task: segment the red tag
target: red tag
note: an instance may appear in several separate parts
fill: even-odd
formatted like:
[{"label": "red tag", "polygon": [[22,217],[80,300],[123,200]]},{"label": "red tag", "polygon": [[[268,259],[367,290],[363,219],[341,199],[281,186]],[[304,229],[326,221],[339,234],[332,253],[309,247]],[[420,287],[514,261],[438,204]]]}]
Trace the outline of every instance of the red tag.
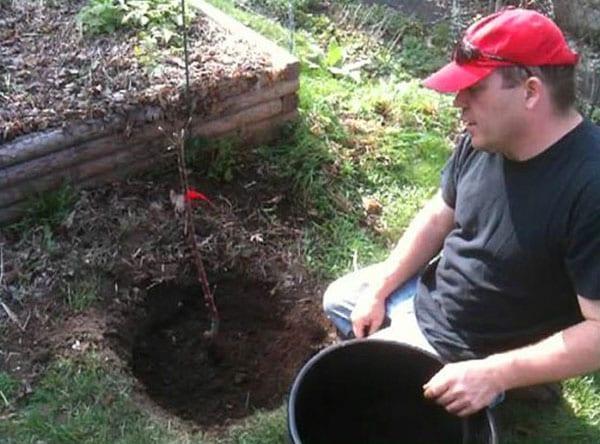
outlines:
[{"label": "red tag", "polygon": [[209,203],[212,203],[204,194],[192,188],[190,188],[186,191],[185,195],[185,199],[188,201],[201,200],[205,201]]}]

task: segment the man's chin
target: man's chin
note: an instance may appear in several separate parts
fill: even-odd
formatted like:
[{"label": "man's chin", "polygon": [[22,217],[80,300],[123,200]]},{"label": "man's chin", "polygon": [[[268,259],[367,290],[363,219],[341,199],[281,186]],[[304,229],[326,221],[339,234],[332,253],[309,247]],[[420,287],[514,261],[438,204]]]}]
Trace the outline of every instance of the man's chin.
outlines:
[{"label": "man's chin", "polygon": [[471,142],[472,147],[477,150],[492,153],[497,151],[492,148],[490,148],[488,144],[478,138],[472,137]]}]

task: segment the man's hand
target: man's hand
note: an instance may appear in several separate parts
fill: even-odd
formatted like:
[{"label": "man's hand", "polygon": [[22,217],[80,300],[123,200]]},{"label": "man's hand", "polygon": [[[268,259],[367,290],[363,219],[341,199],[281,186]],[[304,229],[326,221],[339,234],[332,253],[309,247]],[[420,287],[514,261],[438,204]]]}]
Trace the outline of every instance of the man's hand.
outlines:
[{"label": "man's hand", "polygon": [[482,359],[480,360],[472,360],[455,363],[447,364],[424,385],[424,396],[443,406],[447,411],[462,417],[472,414],[488,406],[504,389],[495,367],[491,365],[489,360]]},{"label": "man's hand", "polygon": [[361,338],[370,335],[379,329],[383,322],[385,315],[385,300],[377,298],[374,294],[364,294],[359,298],[355,307],[351,314],[351,319],[354,333],[357,338]]}]

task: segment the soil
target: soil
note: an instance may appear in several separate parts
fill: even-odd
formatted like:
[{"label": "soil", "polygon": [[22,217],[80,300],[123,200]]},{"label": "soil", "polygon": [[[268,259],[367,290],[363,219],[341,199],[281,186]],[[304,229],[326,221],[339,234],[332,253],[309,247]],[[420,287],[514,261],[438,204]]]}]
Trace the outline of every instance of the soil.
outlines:
[{"label": "soil", "polygon": [[161,284],[150,289],[146,296],[135,302],[112,304],[103,308],[93,308],[83,313],[72,313],[61,304],[49,300],[28,306],[34,313],[24,332],[17,328],[8,329],[0,342],[0,370],[7,371],[21,382],[19,398],[24,398],[31,394],[37,380],[51,361],[58,356],[76,357],[92,350],[99,353],[116,368],[139,379],[137,400],[143,409],[156,411],[153,401],[159,406],[158,415],[183,419],[192,428],[218,434],[235,421],[250,415],[258,409],[275,409],[283,403],[298,371],[309,358],[334,340],[330,327],[322,315],[319,302],[302,290],[295,290],[274,296],[272,283],[248,280],[232,272],[217,276],[211,273],[208,278],[217,288],[215,294],[222,318],[219,333],[214,341],[203,335],[210,325],[200,286],[182,286],[172,283]]},{"label": "soil", "polygon": [[[191,185],[209,196],[213,205],[199,205],[195,211],[197,238],[221,319],[220,333],[213,344],[202,336],[208,324],[191,254],[184,237],[182,216],[175,211],[169,195],[177,188],[177,170],[166,160],[146,175],[82,192],[64,222],[50,230],[39,226],[24,231],[2,230],[0,234],[4,273],[0,283],[0,300],[13,315],[0,307],[0,368],[22,381],[20,397],[28,397],[48,364],[61,355],[75,357],[93,350],[110,362],[111,367],[138,379],[136,399],[142,409],[160,413],[168,419],[183,418],[192,427],[219,434],[228,424],[257,410],[279,407],[304,361],[335,338],[332,330],[322,313],[321,301],[324,285],[304,268],[302,254],[304,212],[295,204],[289,181],[282,179],[248,147],[236,155],[232,183],[208,178],[207,171],[199,167],[190,173]],[[92,288],[97,298],[90,308],[80,311],[68,303],[83,290]]]},{"label": "soil", "polygon": [[300,366],[324,343],[327,335],[322,319],[316,316],[314,302],[307,299],[298,303],[298,295],[289,294],[283,297],[273,297],[270,293],[271,286],[261,282],[247,281],[232,273],[210,278],[216,289],[216,295],[223,317],[216,340],[206,338],[203,334],[211,325],[202,303],[201,288],[197,286],[184,288],[169,284],[157,286],[150,290],[143,306],[148,317],[142,322],[124,323],[120,326],[121,345],[128,345],[133,335],[133,344],[130,361],[133,372],[144,385],[150,397],[167,410],[182,418],[200,425],[204,428],[224,424],[229,420],[246,416],[257,409],[271,409],[280,406]]}]

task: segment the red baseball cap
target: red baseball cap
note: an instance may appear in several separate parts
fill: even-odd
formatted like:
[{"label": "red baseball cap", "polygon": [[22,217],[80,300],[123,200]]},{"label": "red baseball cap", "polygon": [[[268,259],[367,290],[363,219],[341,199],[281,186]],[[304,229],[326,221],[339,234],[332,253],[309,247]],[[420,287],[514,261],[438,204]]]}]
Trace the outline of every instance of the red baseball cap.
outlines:
[{"label": "red baseball cap", "polygon": [[473,85],[487,76],[497,67],[515,65],[537,66],[552,65],[575,65],[579,58],[578,54],[570,49],[561,30],[552,20],[533,10],[514,8],[509,8],[480,19],[468,28],[453,55],[453,61],[446,65],[423,81],[424,86],[443,93],[457,92]]}]

